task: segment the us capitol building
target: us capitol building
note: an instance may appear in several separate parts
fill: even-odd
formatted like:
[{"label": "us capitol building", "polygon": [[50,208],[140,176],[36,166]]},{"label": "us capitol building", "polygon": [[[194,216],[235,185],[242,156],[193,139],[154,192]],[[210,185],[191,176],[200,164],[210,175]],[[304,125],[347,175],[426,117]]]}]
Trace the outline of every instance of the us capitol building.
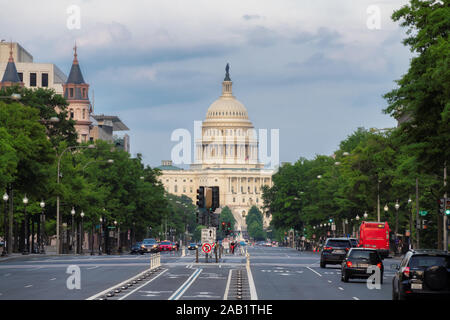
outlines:
[{"label": "us capitol building", "polygon": [[[199,186],[218,186],[220,193],[220,204],[221,208],[228,206],[232,211],[238,226],[242,231],[246,230],[244,218],[251,207],[255,204],[263,213],[262,186],[272,186],[272,175],[276,172],[272,169],[265,169],[263,163],[258,162],[258,140],[252,123],[249,119],[245,106],[232,95],[232,83],[229,73],[229,67],[227,63],[225,79],[222,83],[222,95],[211,104],[206,114],[206,120],[202,121],[201,138],[195,141],[195,162],[186,170],[173,166],[170,160],[162,161],[162,165],[157,168],[163,173],[159,178],[168,193],[174,194],[179,196],[186,195],[196,202],[197,190]],[[270,223],[270,218],[263,214],[265,228]]]}]

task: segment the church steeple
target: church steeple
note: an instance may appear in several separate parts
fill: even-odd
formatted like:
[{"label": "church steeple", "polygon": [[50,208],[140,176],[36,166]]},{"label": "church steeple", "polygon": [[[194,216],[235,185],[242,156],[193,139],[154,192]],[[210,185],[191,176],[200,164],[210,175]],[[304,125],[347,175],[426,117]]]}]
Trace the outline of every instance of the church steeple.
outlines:
[{"label": "church steeple", "polygon": [[67,82],[65,83],[68,84],[81,84],[85,83],[83,78],[79,64],[77,57],[77,48],[76,43],[73,49],[74,49],[74,56],[72,65]]},{"label": "church steeple", "polygon": [[0,87],[6,87],[16,85],[23,87],[23,84],[19,77],[15,64],[13,56],[13,52],[12,50],[13,44],[11,41],[10,48],[10,55],[8,61],[1,83],[0,82]]}]

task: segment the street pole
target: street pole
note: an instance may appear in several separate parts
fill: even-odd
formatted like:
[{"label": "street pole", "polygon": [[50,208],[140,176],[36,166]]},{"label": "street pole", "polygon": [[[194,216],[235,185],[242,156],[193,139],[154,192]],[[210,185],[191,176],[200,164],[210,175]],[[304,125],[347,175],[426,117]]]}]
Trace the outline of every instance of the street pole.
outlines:
[{"label": "street pole", "polygon": [[28,202],[28,200],[25,195],[24,199],[23,197],[24,209],[24,215],[25,233],[24,239],[25,241],[24,246],[22,254],[26,255],[27,254],[29,253],[29,239],[28,232],[29,226],[28,219],[26,211],[26,206]]},{"label": "street pole", "polygon": [[[9,186],[9,222],[8,233],[8,237],[7,244],[8,242],[7,252],[11,254],[13,251],[13,189],[11,183]],[[17,236],[14,240],[14,243],[17,243]]]},{"label": "street pole", "polygon": [[44,239],[45,224],[45,220],[44,209],[45,205],[44,201],[41,201],[40,205],[42,209],[41,211],[40,222],[41,225],[40,230],[40,235],[39,250],[41,254],[45,254]]},{"label": "street pole", "polygon": [[[445,212],[446,208],[447,196],[447,192],[445,192],[444,197],[444,209],[443,224],[443,228],[444,228],[443,232],[444,242],[443,240],[444,248],[445,252],[448,252],[448,243],[447,220],[448,218],[446,213]],[[447,172],[446,161],[444,164],[444,189],[446,186]]]},{"label": "street pole", "polygon": [[8,245],[9,247],[9,242],[10,240],[7,241],[7,213],[6,204],[9,198],[8,194],[6,192],[3,196],[4,204],[4,237],[3,250],[1,256],[6,256],[7,254],[7,250],[6,246]]},{"label": "street pole", "polygon": [[416,177],[416,249],[419,249],[420,239],[420,231],[419,214],[419,196],[418,181],[418,177]]},{"label": "street pole", "polygon": [[379,193],[380,183],[382,181],[378,180],[378,184],[377,201],[377,214],[378,222],[380,222],[381,221],[380,216],[380,191]]}]

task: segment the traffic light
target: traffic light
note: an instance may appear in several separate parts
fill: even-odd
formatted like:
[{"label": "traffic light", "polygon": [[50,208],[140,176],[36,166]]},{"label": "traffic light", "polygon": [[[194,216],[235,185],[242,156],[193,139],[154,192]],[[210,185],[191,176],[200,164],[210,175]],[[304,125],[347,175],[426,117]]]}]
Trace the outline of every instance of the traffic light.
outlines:
[{"label": "traffic light", "polygon": [[216,187],[212,187],[212,207],[211,207],[213,212],[220,206],[219,203],[220,203],[219,198],[219,187],[215,186]]},{"label": "traffic light", "polygon": [[450,216],[450,199],[446,198],[443,198],[439,200],[440,209],[440,213],[443,215],[446,214],[444,215]]},{"label": "traffic light", "polygon": [[209,211],[212,207],[212,188],[210,187],[206,187],[205,192],[205,205],[204,207]]},{"label": "traffic light", "polygon": [[211,225],[212,227],[216,227],[217,228],[219,224],[219,215],[214,213],[210,213],[211,219]]},{"label": "traffic light", "polygon": [[221,224],[221,230],[224,231],[226,230],[226,224],[227,223],[223,222]]},{"label": "traffic light", "polygon": [[197,188],[197,200],[196,205],[200,208],[204,208],[205,206],[205,197],[204,192],[205,194],[205,188],[201,186],[198,190]]},{"label": "traffic light", "polygon": [[329,222],[332,223],[333,221],[332,217],[331,219],[330,217]]}]

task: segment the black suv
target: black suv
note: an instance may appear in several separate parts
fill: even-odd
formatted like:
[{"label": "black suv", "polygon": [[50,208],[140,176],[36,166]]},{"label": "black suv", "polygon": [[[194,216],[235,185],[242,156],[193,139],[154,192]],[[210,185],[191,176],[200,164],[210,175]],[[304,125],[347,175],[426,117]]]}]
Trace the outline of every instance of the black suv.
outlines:
[{"label": "black suv", "polygon": [[347,283],[350,278],[367,278],[371,276],[373,272],[367,273],[369,267],[375,267],[379,268],[380,272],[380,281],[381,285],[383,282],[384,266],[381,257],[376,249],[362,248],[351,248],[346,257],[342,262],[341,271],[341,280]]},{"label": "black suv", "polygon": [[320,263],[320,268],[325,268],[327,264],[341,264],[345,258],[349,249],[352,248],[352,244],[348,238],[328,238],[325,244],[322,249]]},{"label": "black suv", "polygon": [[410,250],[405,255],[399,266],[394,264],[391,267],[396,270],[392,285],[392,300],[406,300],[407,298],[414,297],[450,298],[450,254],[444,251],[434,250]]}]

